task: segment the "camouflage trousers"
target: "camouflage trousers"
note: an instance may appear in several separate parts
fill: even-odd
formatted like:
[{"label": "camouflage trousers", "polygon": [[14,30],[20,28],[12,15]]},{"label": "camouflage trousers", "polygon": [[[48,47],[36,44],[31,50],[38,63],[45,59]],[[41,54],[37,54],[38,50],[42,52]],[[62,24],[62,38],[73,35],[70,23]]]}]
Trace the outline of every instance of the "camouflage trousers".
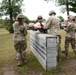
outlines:
[{"label": "camouflage trousers", "polygon": [[66,55],[68,55],[69,45],[69,43],[71,43],[71,47],[72,47],[74,53],[76,54],[76,42],[75,38],[65,37],[65,51]]},{"label": "camouflage trousers", "polygon": [[14,47],[16,51],[16,55],[17,59],[20,59],[25,60],[26,59],[25,55],[26,55],[25,49],[26,51],[27,45],[25,40],[21,41],[16,41],[15,39],[14,43]]}]

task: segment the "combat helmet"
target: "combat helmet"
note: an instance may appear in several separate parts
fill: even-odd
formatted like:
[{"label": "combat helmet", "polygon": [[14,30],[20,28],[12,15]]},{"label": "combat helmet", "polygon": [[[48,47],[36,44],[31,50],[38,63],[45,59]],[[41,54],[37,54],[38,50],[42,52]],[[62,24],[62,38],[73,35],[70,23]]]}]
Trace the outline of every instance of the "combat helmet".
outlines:
[{"label": "combat helmet", "polygon": [[22,14],[18,14],[16,18],[17,21],[20,17],[21,18],[24,19],[24,15]]},{"label": "combat helmet", "polygon": [[70,16],[70,19],[73,19],[71,20],[75,19],[75,16]]},{"label": "combat helmet", "polygon": [[56,12],[53,10],[52,9],[49,13],[49,15],[54,14],[56,15]]},{"label": "combat helmet", "polygon": [[75,16],[69,15],[67,17],[73,20],[74,18],[75,20]]},{"label": "combat helmet", "polygon": [[43,19],[44,18],[40,15],[36,18],[39,19],[39,18]]},{"label": "combat helmet", "polygon": [[73,15],[68,15],[67,18],[69,18]]}]

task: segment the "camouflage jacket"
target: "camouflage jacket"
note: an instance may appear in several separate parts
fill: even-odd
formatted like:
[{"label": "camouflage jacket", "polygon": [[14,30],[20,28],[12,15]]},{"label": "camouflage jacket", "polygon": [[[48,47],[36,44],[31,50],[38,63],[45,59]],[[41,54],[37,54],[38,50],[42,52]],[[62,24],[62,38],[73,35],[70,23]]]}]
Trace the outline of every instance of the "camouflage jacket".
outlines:
[{"label": "camouflage jacket", "polygon": [[50,29],[50,33],[53,35],[60,35],[60,27],[61,21],[58,17],[54,16],[53,16],[49,17],[49,18],[45,24],[44,29],[50,28],[48,29]]},{"label": "camouflage jacket", "polygon": [[71,22],[73,23],[70,23],[67,27],[65,31],[66,31],[66,37],[68,37],[75,38],[76,30],[76,23],[75,22]]},{"label": "camouflage jacket", "polygon": [[19,26],[18,23],[19,22],[15,22],[13,25],[14,33],[14,40],[20,41],[25,40],[26,40],[25,37],[27,35],[26,24],[25,22],[24,25]]}]

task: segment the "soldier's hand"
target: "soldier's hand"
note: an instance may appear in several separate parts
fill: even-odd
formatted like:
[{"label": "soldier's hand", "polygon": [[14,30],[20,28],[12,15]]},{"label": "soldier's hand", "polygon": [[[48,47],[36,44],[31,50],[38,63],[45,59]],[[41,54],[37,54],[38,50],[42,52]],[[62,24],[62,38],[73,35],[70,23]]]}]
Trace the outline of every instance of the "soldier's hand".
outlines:
[{"label": "soldier's hand", "polygon": [[29,27],[34,27],[34,23],[29,23]]}]

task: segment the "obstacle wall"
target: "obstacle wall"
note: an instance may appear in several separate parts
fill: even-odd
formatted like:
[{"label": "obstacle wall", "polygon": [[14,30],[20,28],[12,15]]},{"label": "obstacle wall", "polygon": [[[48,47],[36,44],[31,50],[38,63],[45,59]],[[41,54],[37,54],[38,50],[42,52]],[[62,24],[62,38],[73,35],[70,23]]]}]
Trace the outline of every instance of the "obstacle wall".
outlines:
[{"label": "obstacle wall", "polygon": [[31,50],[41,64],[45,70],[47,69],[51,69],[56,68],[57,64],[57,55],[58,45],[59,41],[57,37],[52,35],[47,34],[43,34],[35,31],[30,31],[30,42]]}]

